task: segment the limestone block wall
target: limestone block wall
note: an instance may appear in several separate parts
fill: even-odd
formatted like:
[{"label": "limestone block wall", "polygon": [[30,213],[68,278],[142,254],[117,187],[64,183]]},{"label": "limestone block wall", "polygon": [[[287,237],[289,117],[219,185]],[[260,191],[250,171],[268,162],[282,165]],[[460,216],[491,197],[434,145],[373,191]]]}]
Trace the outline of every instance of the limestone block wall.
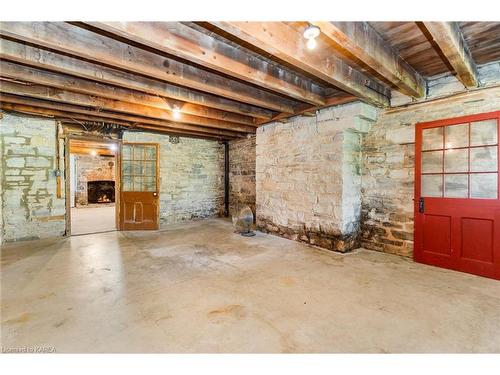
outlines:
[{"label": "limestone block wall", "polygon": [[230,162],[229,171],[229,180],[230,184],[229,195],[229,203],[230,215],[237,213],[237,209],[247,205],[251,208],[255,216],[256,208],[255,170],[256,156],[256,137],[252,136],[247,138],[235,140],[229,142],[229,158]]},{"label": "limestone block wall", "polygon": [[0,122],[1,153],[2,215],[3,224],[2,229],[3,240],[10,241],[39,238],[64,235],[65,229],[65,214],[64,179],[62,182],[63,196],[57,199],[56,192],[56,177],[54,172],[56,168],[56,137],[57,125],[54,120],[9,114],[5,112]]},{"label": "limestone block wall", "polygon": [[96,156],[81,154],[77,154],[75,158],[76,162],[76,167],[77,185],[75,195],[75,201],[77,205],[88,205],[88,190],[87,181],[93,181],[106,180],[111,181],[115,180],[115,157],[109,157],[96,155]]},{"label": "limestone block wall", "polygon": [[361,202],[360,150],[362,133],[366,131],[376,115],[376,109],[360,102],[327,108],[317,112],[315,117],[298,116],[285,123],[275,122],[257,129],[256,148],[256,189],[257,225],[260,230],[277,234],[292,239],[339,251],[346,251],[358,246],[358,233]]},{"label": "limestone block wall", "polygon": [[214,217],[222,214],[224,209],[224,146],[215,141],[180,137],[178,144],[170,143],[168,135],[144,132],[125,132],[123,137],[124,141],[134,142],[151,142],[160,144],[160,222],[162,226],[200,218]]},{"label": "limestone block wall", "polygon": [[361,226],[361,245],[366,248],[406,256],[413,256],[413,219],[414,173],[415,127],[416,123],[462,116],[467,115],[495,111],[500,109],[500,88],[485,90],[433,102],[418,104],[404,108],[381,111],[375,123],[362,142],[362,203]]}]

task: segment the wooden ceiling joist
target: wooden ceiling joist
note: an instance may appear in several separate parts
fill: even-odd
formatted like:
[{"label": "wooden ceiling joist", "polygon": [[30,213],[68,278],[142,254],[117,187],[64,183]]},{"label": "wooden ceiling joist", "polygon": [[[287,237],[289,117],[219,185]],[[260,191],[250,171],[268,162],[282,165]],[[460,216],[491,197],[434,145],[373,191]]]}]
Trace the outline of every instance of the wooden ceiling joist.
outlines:
[{"label": "wooden ceiling joist", "polygon": [[426,83],[422,76],[406,62],[384,40],[367,22],[313,22],[316,26],[320,27],[322,33],[330,39],[338,46],[351,54],[375,72],[389,83],[395,86],[404,94],[417,98],[421,98],[425,95],[426,87]]},{"label": "wooden ceiling joist", "polygon": [[169,99],[155,95],[146,94],[139,92],[103,84],[71,76],[55,73],[21,65],[6,61],[0,61],[0,77],[8,78],[14,80],[27,82],[73,92],[97,96],[104,98],[118,100],[170,111],[177,107],[183,113],[196,116],[237,123],[252,126],[256,125],[253,117],[237,114],[195,104]]},{"label": "wooden ceiling joist", "polygon": [[315,105],[321,105],[325,103],[322,87],[310,80],[303,78],[281,66],[269,62],[250,53],[246,50],[224,42],[179,22],[85,22],[93,27],[180,58],[187,60],[230,76],[287,96],[300,101]]},{"label": "wooden ceiling joist", "polygon": [[276,116],[269,120],[264,120],[258,121],[258,125],[263,125],[275,121],[285,122],[289,118],[295,116],[302,115],[311,117],[316,115],[316,111],[326,107],[344,104],[360,100],[354,96],[342,96],[340,97],[332,97],[327,99],[325,105],[321,107],[317,107],[305,105],[301,108],[298,108],[295,114],[292,115],[288,114],[280,114]]},{"label": "wooden ceiling joist", "polygon": [[458,79],[468,88],[473,88],[479,85],[477,69],[466,42],[461,32],[459,25],[455,22],[423,22],[424,26],[431,36],[449,63],[454,69]]},{"label": "wooden ceiling joist", "polygon": [[1,80],[0,83],[0,92],[9,94],[20,95],[40,99],[53,101],[95,108],[99,110],[115,111],[127,114],[137,115],[155,119],[201,126],[215,128],[231,130],[241,132],[254,132],[256,127],[218,120],[183,114],[180,119],[176,120],[172,112],[152,107],[110,99],[103,98],[85,94],[81,94],[34,84],[25,84],[6,81]]},{"label": "wooden ceiling joist", "polygon": [[105,111],[97,111],[76,105],[50,102],[50,101],[36,99],[23,97],[9,94],[0,93],[0,102],[27,106],[31,107],[63,112],[66,114],[78,114],[102,119],[100,121],[114,122],[118,123],[123,122],[131,124],[151,125],[160,129],[164,127],[171,129],[176,129],[180,132],[185,131],[197,132],[201,134],[226,136],[227,137],[243,137],[245,134],[227,130],[217,129],[184,124],[174,123],[166,121],[144,118],[140,116],[112,113]]},{"label": "wooden ceiling joist", "polygon": [[367,102],[380,107],[389,107],[390,89],[366,75],[352,68],[339,58],[333,55],[330,48],[321,41],[318,42],[318,46],[312,51],[308,50],[302,33],[283,22],[210,22],[212,26],[267,53],[316,77]]},{"label": "wooden ceiling joist", "polygon": [[57,110],[48,109],[39,107],[20,104],[16,104],[5,102],[0,102],[0,109],[5,111],[45,117],[50,117],[65,122],[77,124],[81,124],[85,122],[93,122],[117,124],[130,129],[141,129],[158,131],[164,133],[181,136],[193,136],[197,138],[212,139],[217,140],[232,139],[235,137],[217,135],[194,131],[180,130],[166,126],[159,126],[140,124],[130,124],[132,123],[95,116],[91,116]]},{"label": "wooden ceiling joist", "polygon": [[261,108],[219,97],[209,94],[191,90],[181,87],[103,66],[91,63],[67,56],[60,55],[56,53],[4,39],[0,39],[0,59],[11,61],[37,68],[48,70],[94,81],[99,83],[103,83],[176,100],[249,116],[260,119],[270,119],[275,112]]},{"label": "wooden ceiling joist", "polygon": [[122,42],[67,23],[55,22],[0,22],[0,35],[70,55],[96,63],[176,84],[182,86],[214,94],[230,99],[280,112],[292,113],[296,102],[284,98],[278,95],[217,74]]}]

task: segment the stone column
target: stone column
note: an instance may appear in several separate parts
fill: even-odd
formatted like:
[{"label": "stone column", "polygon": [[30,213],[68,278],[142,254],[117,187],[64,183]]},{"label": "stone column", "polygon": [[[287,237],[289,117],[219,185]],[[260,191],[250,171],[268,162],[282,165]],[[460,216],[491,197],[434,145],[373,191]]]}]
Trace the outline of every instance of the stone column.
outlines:
[{"label": "stone column", "polygon": [[257,225],[260,230],[280,235],[284,237],[343,252],[358,247],[359,226],[361,206],[361,180],[360,167],[361,139],[363,134],[368,131],[377,114],[376,108],[360,102],[356,102],[340,106],[322,109],[313,117],[298,116],[285,123],[273,123],[257,129],[256,187],[257,203]]}]

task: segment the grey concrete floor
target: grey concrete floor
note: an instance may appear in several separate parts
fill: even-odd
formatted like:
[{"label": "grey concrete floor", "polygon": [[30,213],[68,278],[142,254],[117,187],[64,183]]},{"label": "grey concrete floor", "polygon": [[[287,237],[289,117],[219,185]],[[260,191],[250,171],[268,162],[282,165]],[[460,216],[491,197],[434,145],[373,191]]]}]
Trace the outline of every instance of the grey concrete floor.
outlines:
[{"label": "grey concrete floor", "polygon": [[382,352],[500,352],[500,282],[414,263],[410,260],[391,255],[362,250],[345,255],[329,252],[259,232],[254,238],[245,238],[233,233],[231,223],[223,220],[208,220],[172,227],[168,230],[153,232],[114,232],[68,238],[9,244],[2,250],[1,289],[1,343],[3,348],[44,346],[53,347],[59,352]]},{"label": "grey concrete floor", "polygon": [[74,235],[97,233],[116,230],[115,219],[115,204],[110,204],[108,205],[99,205],[101,206],[94,205],[90,207],[77,207],[71,208],[71,234]]}]

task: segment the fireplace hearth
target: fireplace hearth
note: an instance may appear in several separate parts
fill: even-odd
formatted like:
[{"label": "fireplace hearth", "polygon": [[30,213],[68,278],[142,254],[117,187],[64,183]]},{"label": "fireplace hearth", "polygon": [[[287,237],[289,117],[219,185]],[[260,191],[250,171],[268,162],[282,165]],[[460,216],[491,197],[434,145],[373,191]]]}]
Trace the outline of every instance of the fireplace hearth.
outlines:
[{"label": "fireplace hearth", "polygon": [[102,180],[100,181],[88,181],[87,183],[88,203],[102,203],[102,204],[115,202],[115,182],[110,180]]}]

